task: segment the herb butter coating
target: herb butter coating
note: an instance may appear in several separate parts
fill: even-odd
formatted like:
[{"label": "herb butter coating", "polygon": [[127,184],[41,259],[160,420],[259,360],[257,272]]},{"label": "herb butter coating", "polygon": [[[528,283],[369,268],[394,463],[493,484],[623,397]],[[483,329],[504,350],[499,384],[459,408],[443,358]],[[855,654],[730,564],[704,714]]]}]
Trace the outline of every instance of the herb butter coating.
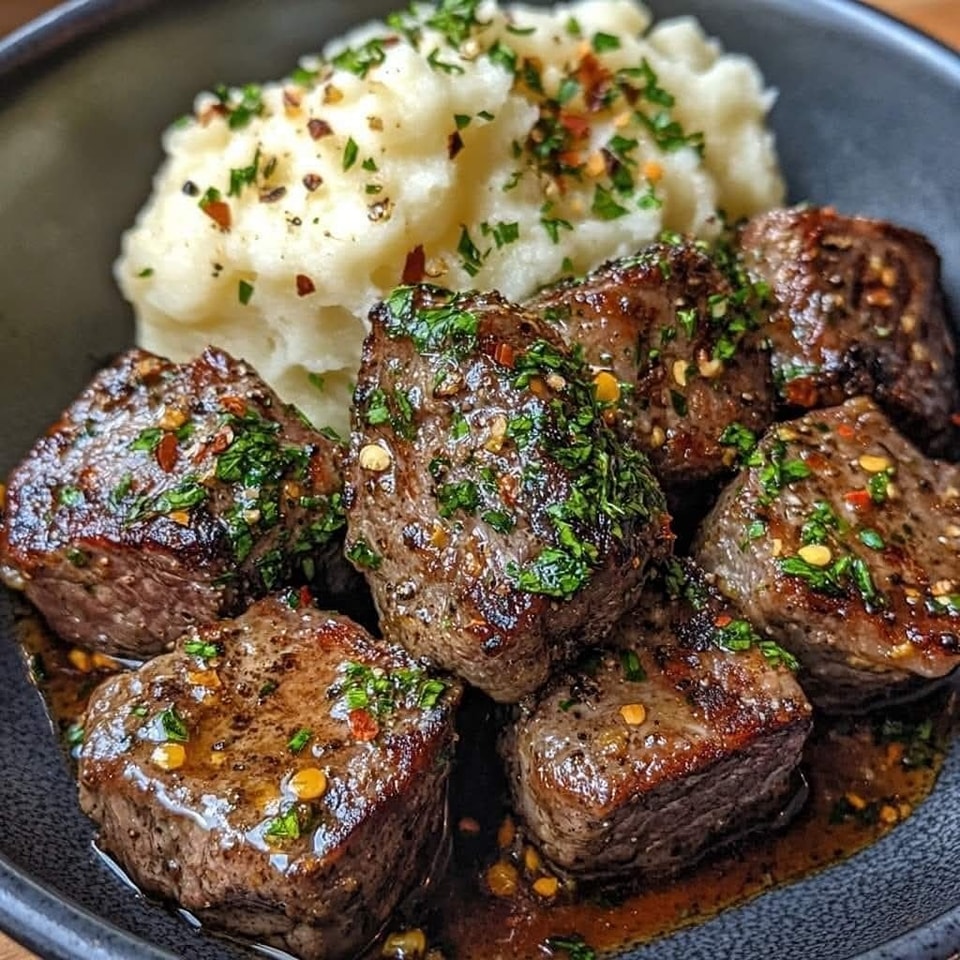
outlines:
[{"label": "herb butter coating", "polygon": [[732,450],[723,442],[725,430],[736,422],[757,433],[773,421],[774,397],[768,353],[755,331],[766,321],[764,288],[751,282],[726,246],[717,245],[712,255],[708,245],[673,237],[640,250],[635,256],[608,262],[582,279],[570,280],[542,292],[527,304],[554,324],[567,342],[582,344],[587,362],[613,373],[625,394],[626,414],[619,422],[625,432],[648,455],[663,485],[673,514],[690,520],[691,496],[709,494],[732,467]]},{"label": "herb butter coating", "polygon": [[129,351],[99,373],[13,472],[8,484],[0,551],[6,582],[21,589],[62,639],[107,652],[142,657],[162,651],[192,625],[239,612],[251,600],[290,582],[342,580],[346,572],[334,542],[344,524],[337,443],[309,426],[292,407],[285,406],[249,366],[211,347],[195,361],[180,366],[140,350]]},{"label": "herb butter coating", "polygon": [[960,664],[960,467],[923,457],[893,426],[872,400],[860,397],[772,428],[754,449],[741,449],[746,465],[736,480],[726,489],[700,529],[693,554],[747,618],[793,653],[801,663],[800,681],[817,706],[835,710],[853,710],[925,688]]},{"label": "herb butter coating", "polygon": [[580,879],[634,883],[660,880],[683,870],[720,843],[772,819],[785,808],[795,787],[793,775],[811,726],[812,709],[792,673],[789,653],[759,637],[689,562],[671,562],[664,580],[645,590],[640,605],[623,620],[605,649],[587,654],[575,667],[558,676],[540,696],[523,703],[518,718],[506,729],[501,743],[515,808],[537,846],[558,871]]},{"label": "herb butter coating", "polygon": [[454,742],[454,712],[460,696],[459,683],[432,674],[397,647],[375,639],[346,618],[301,604],[298,592],[257,602],[241,617],[188,632],[173,651],[104,682],[93,695],[86,713],[79,768],[81,806],[99,825],[99,843],[146,892],[174,899],[205,923],[312,960],[356,957],[377,934],[403,897],[427,876],[444,839],[446,784]]},{"label": "herb butter coating", "polygon": [[621,443],[607,421],[618,416],[617,404],[600,402],[590,370],[543,320],[495,294],[455,294],[432,286],[402,287],[373,311],[355,398],[354,425],[345,469],[348,524],[347,555],[368,576],[385,635],[467,679],[499,701],[513,701],[543,685],[552,667],[601,639],[635,598],[645,578],[648,559],[666,556],[672,545],[663,495],[644,455]]}]

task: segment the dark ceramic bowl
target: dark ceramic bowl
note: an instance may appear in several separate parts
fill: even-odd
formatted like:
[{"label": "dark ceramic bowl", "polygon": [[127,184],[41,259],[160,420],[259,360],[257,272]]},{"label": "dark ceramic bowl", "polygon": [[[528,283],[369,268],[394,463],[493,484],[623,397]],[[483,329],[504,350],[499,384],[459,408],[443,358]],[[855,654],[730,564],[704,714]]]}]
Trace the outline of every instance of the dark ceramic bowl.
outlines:
[{"label": "dark ceramic bowl", "polygon": [[[372,0],[75,0],[0,45],[0,434],[0,471],[5,472],[86,381],[102,357],[132,342],[131,314],[110,279],[121,233],[144,199],[160,156],[159,131],[191,106],[193,93],[214,83],[279,78],[299,56],[352,23],[384,12],[393,4]],[[835,203],[846,211],[885,217],[928,233],[943,254],[947,289],[955,308],[960,302],[960,166],[960,60],[945,48],[866,8],[839,0],[652,0],[656,14],[693,12],[731,48],[754,55],[780,96],[773,120],[793,198]],[[172,956],[209,960],[248,956],[243,949],[194,931],[177,917],[133,895],[91,852],[92,828],[77,809],[74,783],[13,641],[9,599],[0,595],[0,884],[0,926],[43,956],[68,960],[144,960]],[[960,944],[960,743],[955,744],[934,794],[913,817],[867,851],[802,882],[774,891],[716,919],[635,951],[635,958],[799,958],[880,957],[947,958]]]}]

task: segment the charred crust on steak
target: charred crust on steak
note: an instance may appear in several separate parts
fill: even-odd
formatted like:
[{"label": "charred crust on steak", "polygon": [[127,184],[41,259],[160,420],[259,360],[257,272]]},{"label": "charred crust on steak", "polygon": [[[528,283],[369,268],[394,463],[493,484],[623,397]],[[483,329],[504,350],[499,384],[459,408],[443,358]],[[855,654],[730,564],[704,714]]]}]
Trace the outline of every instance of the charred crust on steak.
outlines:
[{"label": "charred crust on steak", "polygon": [[717,586],[766,634],[778,640],[801,661],[803,686],[818,705],[831,709],[859,709],[875,700],[924,687],[921,681],[944,676],[958,665],[956,637],[960,629],[960,467],[927,459],[896,432],[882,411],[868,398],[855,398],[839,407],[818,411],[770,430],[747,458],[747,466],[721,497],[699,533],[694,556],[716,579]]},{"label": "charred crust on steak", "polygon": [[648,558],[668,554],[672,541],[662,493],[645,457],[620,441],[607,421],[619,415],[617,404],[600,402],[589,367],[538,316],[493,294],[456,294],[430,286],[402,287],[373,309],[356,391],[350,451],[346,459],[347,556],[367,574],[386,635],[468,679],[496,699],[512,701],[542,685],[552,667],[603,636],[641,588]]},{"label": "charred crust on steak", "polygon": [[[537,697],[523,702],[519,719],[506,731],[500,746],[508,767],[514,806],[541,852],[560,872],[593,881],[641,882],[666,877],[692,864],[726,836],[779,813],[792,789],[792,776],[811,725],[811,707],[785,662],[763,649],[756,633],[742,620],[756,641],[731,650],[722,631],[736,620],[733,611],[692,564],[683,561],[645,591],[640,604],[616,629],[609,647],[589,655]],[[679,596],[668,587],[679,576],[685,585]]]},{"label": "charred crust on steak", "polygon": [[161,651],[192,624],[237,612],[250,600],[290,582],[323,581],[324,569],[337,567],[335,536],[344,524],[337,443],[309,426],[294,408],[284,405],[249,366],[211,347],[196,361],[179,365],[140,350],[129,351],[101,372],[38,442],[10,477],[0,552],[10,583],[21,587],[63,639],[114,653],[142,656]]},{"label": "charred crust on steak", "polygon": [[446,786],[460,684],[431,673],[396,646],[374,639],[346,618],[298,604],[295,592],[287,599],[271,597],[256,603],[240,618],[193,630],[170,653],[105,682],[93,695],[85,717],[79,771],[81,806],[100,826],[100,843],[145,891],[174,898],[211,926],[229,928],[308,959],[356,956],[379,931],[405,893],[422,879],[443,836]]},{"label": "charred crust on steak", "polygon": [[738,422],[751,431],[762,431],[773,419],[774,393],[765,341],[754,332],[766,321],[766,286],[753,282],[726,241],[713,245],[670,236],[630,257],[608,262],[585,276],[542,291],[527,306],[551,321],[567,342],[583,345],[586,360],[596,368],[611,371],[627,393],[625,414],[620,425],[648,455],[665,488],[673,512],[689,512],[689,493],[705,485],[709,488],[730,471],[731,457],[721,438],[728,426]]},{"label": "charred crust on steak", "polygon": [[954,418],[960,409],[956,342],[948,322],[940,282],[940,260],[933,246],[921,235],[883,221],[839,215],[833,208],[799,207],[763,213],[748,222],[739,236],[743,255],[751,271],[769,283],[777,304],[766,332],[771,343],[774,372],[782,403],[790,410],[833,406],[855,395],[871,395],[902,431],[931,455],[960,458],[960,427]]}]

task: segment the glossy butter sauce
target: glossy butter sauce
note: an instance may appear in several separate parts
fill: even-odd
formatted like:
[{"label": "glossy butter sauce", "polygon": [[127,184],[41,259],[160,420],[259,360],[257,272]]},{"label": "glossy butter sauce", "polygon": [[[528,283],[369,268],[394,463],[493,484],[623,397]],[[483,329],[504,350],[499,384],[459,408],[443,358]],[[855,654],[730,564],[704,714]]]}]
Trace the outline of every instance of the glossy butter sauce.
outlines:
[{"label": "glossy butter sauce", "polygon": [[[426,941],[430,959],[499,960],[574,955],[560,944],[583,943],[575,960],[617,951],[708,919],[773,887],[794,881],[852,855],[904,821],[933,788],[959,713],[957,692],[946,686],[920,703],[864,718],[819,718],[804,754],[803,773],[809,789],[801,809],[783,829],[743,837],[682,876],[627,895],[582,889],[553,876],[510,818],[489,731],[496,723],[495,710],[485,703],[470,703],[461,737],[467,753],[458,759],[451,791],[452,858],[444,877],[434,879],[393,927],[395,936],[377,944],[369,956],[411,957],[410,946]],[[17,619],[19,637],[32,675],[69,750],[74,753],[81,734],[78,723],[90,694],[100,681],[125,665],[66,647],[50,634],[35,615],[22,606]],[[494,882],[501,896],[490,893],[491,876],[515,879],[512,891]],[[399,935],[413,929],[424,936]]]}]

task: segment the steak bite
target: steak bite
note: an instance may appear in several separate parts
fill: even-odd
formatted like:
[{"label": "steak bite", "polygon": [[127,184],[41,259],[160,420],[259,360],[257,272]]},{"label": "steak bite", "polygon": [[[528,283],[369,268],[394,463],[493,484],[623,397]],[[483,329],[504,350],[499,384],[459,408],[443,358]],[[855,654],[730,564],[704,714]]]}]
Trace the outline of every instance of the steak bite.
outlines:
[{"label": "steak bite", "polygon": [[703,245],[677,239],[652,245],[633,257],[608,262],[581,280],[568,281],[540,293],[528,306],[552,321],[567,342],[581,344],[589,364],[612,373],[629,391],[624,426],[631,438],[648,453],[675,514],[693,489],[728,473],[732,464],[731,450],[722,442],[731,425],[739,423],[753,432],[761,431],[773,421],[774,397],[768,353],[751,331],[764,321],[762,290],[754,286],[729,253],[719,248],[712,257]]},{"label": "steak bite", "polygon": [[337,443],[309,427],[294,408],[286,407],[249,366],[211,347],[197,360],[181,366],[137,349],[126,353],[99,374],[13,472],[8,483],[0,556],[7,584],[21,589],[63,639],[111,653],[144,657],[162,651],[193,624],[238,612],[251,600],[292,580],[309,580],[340,563],[333,537],[343,523]]},{"label": "steak bite", "polygon": [[951,417],[960,412],[956,344],[948,322],[940,284],[940,261],[934,248],[920,235],[882,221],[838,215],[832,208],[795,208],[765,213],[749,221],[739,237],[748,267],[770,284],[778,304],[767,332],[772,344],[772,360],[783,403],[794,409],[832,406],[856,395],[871,395],[900,429],[933,455],[960,456],[960,430]]},{"label": "steak bite", "polygon": [[686,868],[719,843],[771,819],[784,809],[795,786],[792,775],[811,725],[811,708],[787,665],[791,658],[772,643],[761,641],[747,621],[737,618],[690,565],[672,564],[672,585],[680,594],[668,597],[650,591],[617,630],[613,647],[589,656],[576,671],[558,678],[535,702],[525,704],[518,721],[509,729],[502,743],[515,808],[544,856],[562,873],[589,880],[656,880]]},{"label": "steak bite", "polygon": [[722,495],[699,532],[695,557],[750,620],[792,652],[802,663],[801,683],[816,704],[832,709],[859,709],[874,699],[903,694],[949,672],[960,663],[960,467],[926,459],[896,432],[884,414],[868,398],[855,398],[838,407],[815,412],[771,430],[747,458],[748,465]]},{"label": "steak bite", "polygon": [[79,765],[80,805],[100,825],[99,843],[145,891],[174,899],[207,924],[286,950],[305,959],[354,957],[375,937],[401,899],[427,875],[444,839],[446,785],[454,739],[454,714],[461,687],[431,674],[399,648],[373,638],[346,618],[309,607],[296,608],[296,592],[288,600],[271,597],[256,603],[238,619],[192,629],[172,652],[101,684],[87,707]]},{"label": "steak bite", "polygon": [[672,543],[663,497],[644,456],[619,442],[605,420],[616,415],[615,405],[599,402],[590,371],[538,317],[494,294],[460,294],[423,286],[401,287],[371,313],[372,330],[365,343],[355,399],[351,445],[345,468],[348,525],[347,556],[367,573],[385,635],[463,677],[499,701],[512,701],[542,686],[554,665],[602,638],[639,593],[649,559],[667,555]]}]

